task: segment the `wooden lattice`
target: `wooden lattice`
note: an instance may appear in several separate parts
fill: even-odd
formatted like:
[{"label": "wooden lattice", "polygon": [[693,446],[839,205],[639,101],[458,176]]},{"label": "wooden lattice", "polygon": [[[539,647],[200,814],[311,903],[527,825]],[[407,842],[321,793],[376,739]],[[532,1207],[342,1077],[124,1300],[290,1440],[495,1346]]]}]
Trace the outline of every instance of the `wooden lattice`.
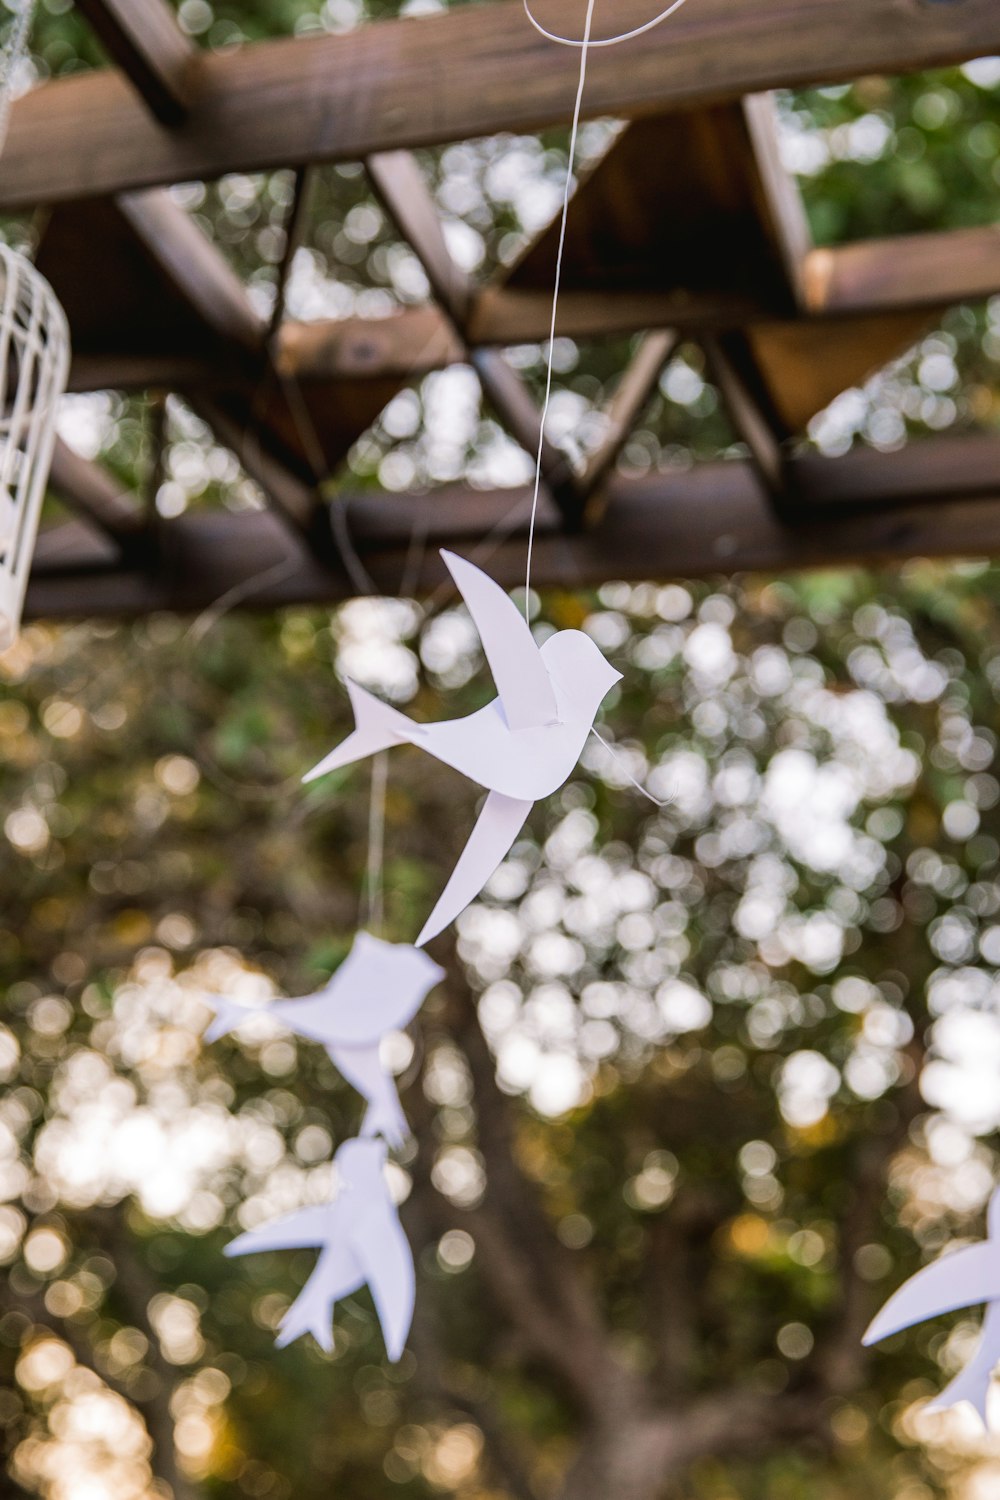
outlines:
[{"label": "wooden lattice", "polygon": [[[266,514],[190,513],[162,522],[97,467],[58,445],[52,487],[78,514],[42,535],[28,602],[35,614],[122,613],[201,605],[285,559],[255,592],[259,604],[342,598],[354,588],[321,487],[405,380],[456,361],[471,363],[505,429],[533,454],[539,411],[503,349],[546,337],[556,230],[551,226],[488,286],[476,286],[454,264],[414,148],[566,122],[573,104],[577,55],[543,41],[526,22],[518,0],[490,0],[434,16],[369,23],[344,36],[291,38],[210,54],[191,45],[163,0],[79,0],[117,67],[44,83],[14,105],[0,179],[0,210],[45,209],[38,264],[68,311],[74,342],[71,388],[178,391],[236,453],[272,502]],[[584,113],[628,122],[574,196],[569,219],[560,331],[575,337],[644,333],[606,414],[606,439],[581,467],[547,443],[535,579],[562,582],[789,566],[915,553],[988,552],[1000,545],[1000,444],[986,434],[933,438],[892,453],[857,451],[836,459],[796,451],[794,442],[814,413],[911,345],[950,305],[1000,292],[1000,237],[994,227],[890,238],[825,250],[812,246],[796,187],[781,166],[770,90],[927,69],[1000,52],[1000,5],[992,0],[692,0],[666,27],[591,57]],[[299,322],[260,316],[222,256],[165,189],[172,183],[293,166],[302,193],[288,220],[292,244],[313,166],[362,161],[374,191],[425,269],[432,301],[382,318]],[[425,495],[350,494],[336,500],[367,573],[388,592],[440,583],[437,543],[469,550],[492,534],[491,572],[510,585],[522,577],[527,495],[454,486]],[[748,458],[630,480],[615,463],[679,337],[699,342]],[[553,32],[578,32],[581,7],[572,0],[540,0],[539,17]],[[640,23],[655,9],[645,0],[615,0],[614,31]]]}]

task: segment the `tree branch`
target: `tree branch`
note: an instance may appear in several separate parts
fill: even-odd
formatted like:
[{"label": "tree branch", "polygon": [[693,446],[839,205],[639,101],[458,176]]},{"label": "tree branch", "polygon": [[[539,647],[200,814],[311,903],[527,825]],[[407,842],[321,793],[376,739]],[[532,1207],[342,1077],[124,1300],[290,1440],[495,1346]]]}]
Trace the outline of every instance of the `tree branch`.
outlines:
[{"label": "tree branch", "polygon": [[465,1058],[473,1082],[478,1144],[486,1167],[487,1189],[482,1206],[474,1210],[449,1210],[453,1222],[462,1224],[476,1240],[481,1270],[494,1297],[526,1343],[568,1385],[580,1407],[589,1412],[605,1411],[609,1404],[625,1403],[635,1398],[634,1376],[613,1358],[610,1338],[595,1297],[580,1277],[578,1267],[556,1237],[535,1190],[517,1163],[515,1152],[516,1127],[512,1100],[497,1085],[494,1062],[466,984],[458,975],[453,949],[447,956],[449,975],[445,1021],[450,1036]]},{"label": "tree branch", "polygon": [[891,1162],[905,1142],[911,1125],[925,1108],[919,1089],[919,1078],[924,1060],[923,1042],[916,1038],[906,1050],[913,1068],[912,1077],[895,1096],[896,1117],[882,1133],[861,1139],[852,1178],[853,1190],[838,1230],[837,1259],[839,1295],[828,1317],[828,1336],[817,1339],[816,1353],[810,1365],[829,1394],[837,1394],[854,1390],[863,1376],[868,1356],[860,1341],[874,1310],[871,1287],[860,1275],[857,1265],[857,1252],[877,1236]]}]

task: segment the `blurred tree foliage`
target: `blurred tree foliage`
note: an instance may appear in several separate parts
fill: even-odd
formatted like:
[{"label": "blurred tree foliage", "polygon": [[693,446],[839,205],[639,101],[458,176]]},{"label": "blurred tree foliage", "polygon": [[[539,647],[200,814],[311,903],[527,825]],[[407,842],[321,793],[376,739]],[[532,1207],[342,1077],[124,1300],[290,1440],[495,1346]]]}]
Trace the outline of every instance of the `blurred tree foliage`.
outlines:
[{"label": "blurred tree foliage", "polygon": [[[359,1125],[359,1103],[320,1051],[262,1026],[204,1050],[205,993],[302,994],[332,971],[366,912],[367,770],[301,789],[299,774],[349,728],[337,667],[429,718],[471,709],[491,691],[466,618],[451,605],[359,600],[338,611],[29,630],[0,661],[3,827],[0,843],[0,1075],[0,1414],[10,1493],[64,1500],[294,1500],[398,1494],[400,1499],[843,1500],[865,1492],[906,1500],[987,1494],[996,1452],[960,1417],[928,1417],[921,1407],[970,1351],[975,1321],[918,1329],[874,1354],[859,1347],[864,1324],[897,1282],[956,1235],[978,1234],[995,1169],[1000,790],[994,771],[1000,681],[1000,574],[984,565],[912,565],[894,573],[604,588],[597,597],[546,596],[540,618],[589,630],[626,675],[603,715],[619,759],[594,741],[565,791],[536,809],[511,858],[438,953],[450,972],[397,1057],[415,1140],[392,1169],[419,1267],[418,1314],[405,1360],[388,1368],[367,1294],[338,1309],[333,1358],[306,1343],[275,1353],[273,1328],[310,1269],[310,1255],[222,1259],[232,1230],[328,1192],[331,1151]],[[929,77],[816,91],[782,100],[790,152],[820,241],[988,221],[996,215],[999,63]],[[840,401],[811,434],[829,452],[961,424],[995,425],[1000,306],[961,309],[888,373]],[[423,158],[464,259],[484,274],[552,212],[566,145],[561,133],[430,152]],[[321,174],[291,293],[293,308],[373,312],[423,295],[419,274],[351,168]],[[352,454],[353,482],[397,487],[520,462],[461,373],[413,385]],[[475,790],[412,751],[392,760],[387,803],[385,936],[409,940],[435,897],[475,815]],[[288,173],[190,188],[185,201],[267,305],[291,191]],[[634,470],[730,451],[733,444],[696,350],[680,350],[623,461]],[[161,509],[258,503],[251,484],[188,411],[169,400]],[[182,1],[181,24],[208,47],[359,21],[358,0]],[[139,482],[150,464],[151,402],[108,395],[70,402],[69,418],[124,480]],[[578,443],[625,349],[563,344],[554,419]],[[39,70],[60,73],[101,61],[89,33],[64,0],[47,0],[37,32]],[[666,803],[654,808],[624,780],[621,763]],[[538,379],[540,350],[517,358]]]}]

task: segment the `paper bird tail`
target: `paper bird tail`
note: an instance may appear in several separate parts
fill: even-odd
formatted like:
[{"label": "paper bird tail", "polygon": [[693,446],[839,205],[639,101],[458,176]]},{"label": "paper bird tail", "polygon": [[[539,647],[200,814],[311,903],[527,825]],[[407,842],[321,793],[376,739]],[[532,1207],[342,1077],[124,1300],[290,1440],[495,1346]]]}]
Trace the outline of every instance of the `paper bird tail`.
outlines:
[{"label": "paper bird tail", "polygon": [[987,1427],[987,1403],[993,1368],[975,1357],[928,1406],[927,1410],[932,1412],[946,1409],[961,1401],[968,1401],[979,1415],[984,1427]]},{"label": "paper bird tail", "polygon": [[306,1333],[311,1334],[319,1345],[329,1354],[333,1349],[333,1309],[335,1299],[321,1270],[322,1259],[298,1296],[282,1317],[275,1343],[281,1349]]},{"label": "paper bird tail", "polygon": [[224,997],[206,997],[207,1002],[213,1007],[215,1014],[204,1034],[204,1041],[210,1043],[215,1042],[245,1021],[252,1012],[248,1008],[240,1003]]},{"label": "paper bird tail", "polygon": [[414,724],[403,714],[347,678],[346,686],[355,717],[356,729],[343,742],[305,774],[302,782],[309,782],[329,772],[365,758],[383,749],[409,740],[414,730]]},{"label": "paper bird tail", "polygon": [[360,1133],[363,1138],[380,1136],[392,1147],[399,1150],[410,1134],[408,1123],[402,1110],[394,1083],[390,1080],[383,1096],[372,1100],[365,1114]]}]

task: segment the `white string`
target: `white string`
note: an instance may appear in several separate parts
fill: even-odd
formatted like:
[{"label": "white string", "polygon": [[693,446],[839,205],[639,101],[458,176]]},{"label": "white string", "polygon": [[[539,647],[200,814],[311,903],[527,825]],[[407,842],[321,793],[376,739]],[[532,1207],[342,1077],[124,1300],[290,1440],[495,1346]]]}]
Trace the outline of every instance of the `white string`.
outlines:
[{"label": "white string", "polygon": [[372,758],[371,784],[368,837],[368,852],[366,882],[366,929],[378,935],[384,926],[384,884],[383,880],[385,815],[388,768],[388,752],[381,749]]},{"label": "white string", "polygon": [[269,585],[274,585],[292,577],[302,569],[302,559],[298,553],[289,551],[288,555],[279,562],[269,566],[234,585],[202,610],[189,626],[184,637],[199,645],[211,629],[235,608]]},{"label": "white string", "polygon": [[682,7],[686,0],[675,0],[651,20],[629,31],[611,37],[593,40],[586,31],[583,40],[570,38],[548,31],[536,19],[527,0],[523,0],[525,12],[530,23],[538,33],[547,39],[562,45],[582,49],[586,53],[589,49],[613,46],[637,37],[657,26]]},{"label": "white string", "polygon": [[[586,77],[588,51],[595,1],[588,0],[583,41],[578,44],[581,48],[580,67],[572,121],[555,269],[546,370],[545,394],[540,417],[527,550],[524,610],[526,622],[530,625],[530,589],[532,554],[538,501],[541,481],[545,428],[550,402],[553,371],[554,345],[562,265],[580,116]],[[535,25],[529,9],[528,17]]]},{"label": "white string", "polygon": [[590,731],[614,759],[621,773],[632,785],[636,789],[657,807],[663,808],[669,805],[672,799],[659,799],[644,786],[628,771],[623,759],[614,745],[605,739],[593,725]]}]

